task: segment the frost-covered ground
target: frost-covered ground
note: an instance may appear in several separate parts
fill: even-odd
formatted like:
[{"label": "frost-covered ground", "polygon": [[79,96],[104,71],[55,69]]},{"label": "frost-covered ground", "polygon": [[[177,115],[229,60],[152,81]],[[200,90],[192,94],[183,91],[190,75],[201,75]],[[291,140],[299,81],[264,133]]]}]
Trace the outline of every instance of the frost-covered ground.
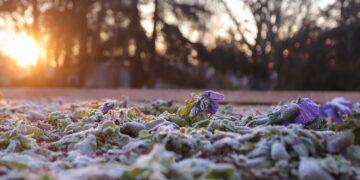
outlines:
[{"label": "frost-covered ground", "polygon": [[68,103],[60,100],[40,101],[14,101],[3,99],[0,103],[0,179],[157,179],[305,179],[360,179],[360,117],[359,104],[339,98],[320,106],[309,99],[301,98],[278,106],[245,106],[217,105],[223,96],[216,92],[208,91],[201,94],[193,94],[186,102],[175,102],[167,100],[157,100],[150,102],[132,102],[125,99],[93,101],[84,101]]}]

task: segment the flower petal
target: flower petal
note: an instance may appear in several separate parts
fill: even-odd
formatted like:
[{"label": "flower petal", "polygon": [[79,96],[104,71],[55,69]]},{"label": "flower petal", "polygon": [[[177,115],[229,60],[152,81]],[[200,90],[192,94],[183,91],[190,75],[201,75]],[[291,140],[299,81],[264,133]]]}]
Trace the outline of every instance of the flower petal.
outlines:
[{"label": "flower petal", "polygon": [[212,91],[213,90],[208,90],[204,92],[203,93],[202,95],[210,99],[215,100],[222,100],[224,99],[224,95],[218,92]]},{"label": "flower petal", "polygon": [[320,106],[320,113],[321,111],[320,116],[321,118],[327,120],[325,119],[331,118],[333,122],[337,123],[341,123],[342,121],[342,120],[338,113],[337,113],[335,108],[329,104],[325,104]]},{"label": "flower petal", "polygon": [[100,109],[103,113],[107,113],[107,112],[115,107],[115,106],[114,102],[108,101],[104,103],[100,108]]},{"label": "flower petal", "polygon": [[210,102],[208,106],[208,112],[211,114],[215,114],[217,111],[219,107],[218,103],[216,101],[212,100],[210,100]]},{"label": "flower petal", "polygon": [[321,118],[326,119],[331,119],[334,123],[338,123],[338,124],[342,123],[342,119],[348,114],[350,114],[352,113],[353,103],[341,97],[336,97],[338,98],[335,98],[329,102],[325,103],[326,104],[321,105],[320,110],[320,114]]},{"label": "flower petal", "polygon": [[338,98],[334,98],[330,103],[334,105],[335,106],[337,106],[340,111],[346,113],[351,113],[352,111],[352,106],[353,108],[352,102],[349,101],[344,99],[343,97],[336,97]]},{"label": "flower petal", "polygon": [[295,118],[294,123],[306,125],[310,123],[319,117],[320,112],[319,105],[318,106],[315,102],[308,98],[302,98],[300,104],[299,103],[300,111],[299,115]]}]

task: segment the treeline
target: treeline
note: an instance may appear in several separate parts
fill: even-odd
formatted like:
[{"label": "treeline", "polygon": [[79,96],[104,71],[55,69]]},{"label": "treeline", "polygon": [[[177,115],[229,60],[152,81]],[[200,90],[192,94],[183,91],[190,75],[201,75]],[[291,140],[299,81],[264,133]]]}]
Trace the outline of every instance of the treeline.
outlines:
[{"label": "treeline", "polygon": [[[318,0],[233,0],[229,1],[223,0],[0,0],[1,17],[10,17],[18,29],[26,29],[39,41],[46,39],[47,58],[38,65],[37,69],[31,78],[15,81],[13,85],[76,87],[97,87],[96,82],[89,85],[89,81],[103,81],[103,87],[163,88],[164,87],[250,89],[356,90],[360,89],[360,17],[360,0],[337,0],[321,4]],[[226,31],[226,36],[216,36],[217,29],[209,24],[210,19],[225,15],[231,26]],[[186,26],[188,30],[199,34],[196,42],[182,30]],[[48,70],[50,61],[55,74],[49,77],[42,75]],[[97,78],[96,73],[105,62],[107,65]],[[210,45],[207,41],[212,33],[214,39]],[[31,18],[31,23],[24,23],[24,17]],[[232,6],[235,1],[240,5],[238,10]],[[121,83],[124,78],[129,80],[128,84]],[[146,19],[152,26],[143,25]],[[242,20],[239,14],[250,18]]]}]

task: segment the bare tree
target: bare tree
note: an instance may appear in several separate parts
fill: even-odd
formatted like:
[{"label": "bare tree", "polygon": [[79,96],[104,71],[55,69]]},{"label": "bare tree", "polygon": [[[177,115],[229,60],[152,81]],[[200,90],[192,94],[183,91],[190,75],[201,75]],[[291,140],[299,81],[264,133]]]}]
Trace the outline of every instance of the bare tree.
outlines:
[{"label": "bare tree", "polygon": [[[282,39],[290,37],[296,31],[295,27],[300,25],[301,21],[298,20],[299,16],[305,18],[307,13],[309,13],[307,8],[310,4],[309,0],[296,1],[284,0],[241,0],[242,3],[249,9],[254,21],[254,25],[256,28],[256,33],[249,32],[248,28],[244,27],[242,23],[238,21],[228,5],[224,0],[220,0],[220,2],[236,26],[236,33],[241,36],[239,43],[243,46],[245,51],[251,51],[249,59],[253,65],[253,70],[252,74],[258,79],[269,80],[274,67],[279,64],[281,59],[283,48],[281,43]],[[248,34],[253,34],[253,43],[250,38],[245,36],[246,32]]]}]

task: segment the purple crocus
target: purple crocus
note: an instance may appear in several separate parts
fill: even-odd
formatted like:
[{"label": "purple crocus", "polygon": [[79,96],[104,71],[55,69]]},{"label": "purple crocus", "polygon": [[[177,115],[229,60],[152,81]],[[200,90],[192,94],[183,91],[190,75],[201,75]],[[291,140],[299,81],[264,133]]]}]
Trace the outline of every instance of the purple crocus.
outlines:
[{"label": "purple crocus", "polygon": [[64,101],[61,97],[59,100],[58,98],[58,104],[62,106],[63,104],[64,106]]},{"label": "purple crocus", "polygon": [[112,101],[109,101],[105,102],[101,107],[100,105],[100,109],[104,114],[107,113],[107,112],[115,107],[115,103]]},{"label": "purple crocus", "polygon": [[196,101],[189,114],[189,117],[193,117],[197,116],[200,112],[206,112],[210,114],[215,114],[217,111],[219,107],[218,101],[224,99],[224,95],[220,93],[210,90],[208,90],[199,95],[196,95],[197,98],[195,99]]},{"label": "purple crocus", "polygon": [[151,105],[154,107],[156,107],[161,105],[161,100],[158,99],[153,101],[152,100]]},{"label": "purple crocus", "polygon": [[321,105],[320,108],[320,117],[327,120],[332,120],[332,122],[339,124],[341,124],[344,117],[352,113],[353,103],[341,97],[337,97],[332,100],[331,101]]},{"label": "purple crocus", "polygon": [[169,108],[170,107],[174,104],[174,100],[173,99],[170,99],[166,100],[166,104]]},{"label": "purple crocus", "polygon": [[128,103],[129,99],[128,97],[122,96],[122,100],[119,105],[119,107],[123,108],[127,108],[128,107]]},{"label": "purple crocus", "polygon": [[[224,95],[218,92],[212,91],[213,90],[208,90],[202,93],[202,99],[208,101],[208,106],[206,108],[201,110],[205,110],[211,114],[215,114],[217,111],[219,107],[218,101],[224,99]],[[200,107],[201,106],[201,102],[200,101],[197,105]]]},{"label": "purple crocus", "polygon": [[159,99],[152,101],[151,104],[153,107],[157,107],[163,105],[170,107],[173,105],[173,101],[172,99],[168,100],[164,100]]},{"label": "purple crocus", "polygon": [[309,124],[318,118],[320,114],[320,109],[319,105],[315,103],[315,102],[308,98],[301,98],[299,103],[298,104],[300,111],[298,115],[294,120],[293,122],[297,124],[307,125]]}]

